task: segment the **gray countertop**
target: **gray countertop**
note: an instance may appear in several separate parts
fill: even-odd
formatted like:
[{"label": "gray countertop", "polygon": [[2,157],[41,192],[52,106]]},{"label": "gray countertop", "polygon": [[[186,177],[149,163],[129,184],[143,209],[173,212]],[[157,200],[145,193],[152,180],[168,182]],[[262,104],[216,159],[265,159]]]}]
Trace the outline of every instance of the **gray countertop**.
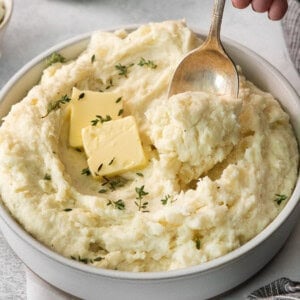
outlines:
[{"label": "gray countertop", "polygon": [[[2,53],[0,60],[0,90],[12,75],[27,62],[46,49],[66,39],[78,34],[100,29],[107,29],[121,26],[128,24],[134,24],[171,19],[186,19],[188,25],[206,30],[208,30],[212,0],[154,0],[150,1],[142,0],[24,0],[15,0],[14,10],[12,18],[5,36],[0,46]],[[280,22],[271,22],[265,15],[253,13],[250,9],[239,11],[231,7],[230,1],[228,1],[223,20],[222,34],[254,50],[278,68],[287,78],[299,93],[300,89],[300,80],[291,62],[285,45]],[[300,282],[300,221],[285,245],[272,261],[256,275],[245,283],[224,295],[219,299],[242,299],[252,291],[276,279],[284,276]],[[0,232],[0,299],[26,299],[26,282],[24,268],[22,264],[9,247]]]}]

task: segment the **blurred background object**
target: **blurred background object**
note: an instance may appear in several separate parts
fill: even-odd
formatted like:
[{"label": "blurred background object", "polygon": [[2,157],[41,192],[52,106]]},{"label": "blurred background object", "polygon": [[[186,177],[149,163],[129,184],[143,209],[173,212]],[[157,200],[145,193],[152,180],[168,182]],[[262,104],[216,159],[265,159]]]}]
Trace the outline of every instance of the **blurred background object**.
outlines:
[{"label": "blurred background object", "polygon": [[4,38],[3,38],[11,16],[13,8],[13,0],[0,0],[0,58],[1,56],[1,47],[4,42],[3,43]]}]

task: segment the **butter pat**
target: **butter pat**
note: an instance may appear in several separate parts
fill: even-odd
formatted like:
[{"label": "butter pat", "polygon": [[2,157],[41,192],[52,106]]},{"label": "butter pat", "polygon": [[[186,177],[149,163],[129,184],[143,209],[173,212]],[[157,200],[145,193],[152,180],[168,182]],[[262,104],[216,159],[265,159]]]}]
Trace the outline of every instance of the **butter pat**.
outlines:
[{"label": "butter pat", "polygon": [[73,88],[71,100],[70,105],[70,123],[69,142],[70,146],[75,147],[83,147],[82,141],[81,132],[84,127],[91,125],[91,121],[97,119],[96,116],[100,116],[105,119],[108,115],[112,119],[117,119],[121,118],[122,110],[123,105],[119,95],[115,93],[99,92],[92,91],[86,90],[82,91],[77,89],[78,88]]},{"label": "butter pat", "polygon": [[82,137],[84,149],[88,157],[88,166],[93,176],[114,176],[130,170],[137,169],[145,167],[147,161],[145,157],[135,120],[133,116],[129,116],[118,120],[106,122],[99,126],[88,126],[82,130]]}]

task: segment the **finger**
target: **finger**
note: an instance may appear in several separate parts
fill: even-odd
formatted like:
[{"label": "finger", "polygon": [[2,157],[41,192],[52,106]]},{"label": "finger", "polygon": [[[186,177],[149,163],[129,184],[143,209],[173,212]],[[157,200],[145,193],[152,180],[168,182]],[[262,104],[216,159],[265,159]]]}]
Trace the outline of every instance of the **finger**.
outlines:
[{"label": "finger", "polygon": [[271,20],[280,20],[285,14],[288,8],[288,5],[287,0],[273,0],[273,2],[269,10],[268,15]]},{"label": "finger", "polygon": [[241,9],[246,8],[251,2],[251,0],[232,0],[232,3],[234,7]]},{"label": "finger", "polygon": [[257,0],[252,0],[252,7],[254,11],[259,12],[265,12],[269,10],[273,1],[274,0],[263,0],[265,1]]}]

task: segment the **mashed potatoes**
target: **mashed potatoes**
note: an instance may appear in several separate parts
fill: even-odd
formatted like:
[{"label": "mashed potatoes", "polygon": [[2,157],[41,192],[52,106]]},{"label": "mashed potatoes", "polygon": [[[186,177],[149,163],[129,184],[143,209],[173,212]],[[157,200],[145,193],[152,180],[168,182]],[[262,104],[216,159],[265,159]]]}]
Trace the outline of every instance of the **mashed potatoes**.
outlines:
[{"label": "mashed potatoes", "polygon": [[[260,90],[241,76],[240,81],[240,99],[219,97],[201,92],[188,92],[167,98],[168,85],[173,72],[181,57],[201,43],[183,23],[170,21],[142,26],[132,33],[121,31],[114,33],[98,32],[93,35],[87,49],[74,61],[53,64],[45,70],[39,84],[31,89],[26,97],[13,107],[0,128],[0,190],[2,199],[12,214],[31,235],[55,251],[69,258],[99,267],[131,271],[161,271],[181,268],[202,263],[223,255],[242,245],[261,231],[276,217],[291,194],[297,177],[298,155],[297,144],[287,115],[271,95]],[[144,169],[125,173],[119,176],[97,180],[88,173],[86,156],[83,150],[70,147],[68,143],[69,125],[68,104],[60,100],[65,95],[70,95],[73,87],[97,91],[109,90],[121,94],[124,102],[124,116],[130,115],[135,117],[148,163]],[[125,74],[120,71],[120,65],[126,69]]]}]

